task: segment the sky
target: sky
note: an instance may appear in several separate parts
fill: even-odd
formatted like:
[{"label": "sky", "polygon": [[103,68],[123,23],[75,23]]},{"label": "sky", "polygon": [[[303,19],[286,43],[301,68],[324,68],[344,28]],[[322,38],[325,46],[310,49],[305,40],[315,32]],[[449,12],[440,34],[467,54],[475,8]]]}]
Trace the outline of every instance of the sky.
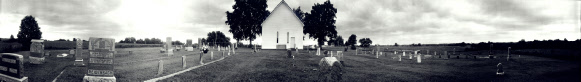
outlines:
[{"label": "sky", "polygon": [[[515,42],[522,39],[529,41],[535,40],[562,39],[574,40],[581,38],[580,13],[581,9],[579,0],[330,0],[337,10],[336,24],[338,33],[346,41],[351,34],[356,34],[358,39],[369,38],[374,42],[371,44],[391,45],[395,43],[404,44],[420,43],[425,44],[452,43],[465,42],[469,43],[488,42]],[[80,38],[85,39],[92,37],[114,38],[118,41],[126,37],[145,38],[159,38],[163,40],[167,37],[184,42],[189,39],[205,38],[210,31],[221,31],[231,38],[232,34],[228,32],[229,26],[225,24],[226,18],[225,11],[233,11],[232,6],[235,0],[0,0],[0,38],[7,38],[18,33],[21,19],[30,14],[35,17],[43,33],[42,38],[50,40]],[[300,6],[303,11],[310,12],[312,6],[317,3],[322,3],[327,0],[285,0],[291,8],[296,8]],[[272,10],[282,0],[268,0],[268,10]],[[252,43],[261,43],[262,38],[258,39]]]}]

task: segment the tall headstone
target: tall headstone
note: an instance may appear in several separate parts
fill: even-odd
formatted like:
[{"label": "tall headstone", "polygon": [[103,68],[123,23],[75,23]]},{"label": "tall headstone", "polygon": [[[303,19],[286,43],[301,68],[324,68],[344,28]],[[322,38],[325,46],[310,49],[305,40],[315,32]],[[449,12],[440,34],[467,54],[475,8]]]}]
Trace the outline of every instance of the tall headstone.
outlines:
[{"label": "tall headstone", "polygon": [[320,56],[321,55],[320,52],[321,54],[320,48],[317,48],[317,50],[316,55]]},{"label": "tall headstone", "polygon": [[453,52],[452,55],[453,55],[457,54],[454,52],[456,52],[456,48],[453,48]]},{"label": "tall headstone", "polygon": [[182,56],[182,67],[185,68],[187,67],[186,64],[187,66],[186,61],[186,56]]},{"label": "tall headstone", "polygon": [[491,59],[495,58],[494,57],[492,50],[493,48],[493,44],[490,44],[489,57]]},{"label": "tall headstone", "polygon": [[83,77],[83,82],[116,82],[116,79],[114,75],[114,64],[113,66],[115,54],[114,56],[115,48],[115,40],[111,38],[102,38],[90,37],[89,42],[89,62],[87,68],[87,74]]},{"label": "tall headstone", "polygon": [[406,55],[405,51],[401,52],[403,53],[403,56],[407,56]]},{"label": "tall headstone", "polygon": [[186,47],[191,47],[192,45],[192,39],[187,39],[186,42]]},{"label": "tall headstone", "polygon": [[510,58],[510,51],[511,47],[508,47],[507,53],[508,51],[507,58],[507,62]]},{"label": "tall headstone", "polygon": [[82,56],[83,49],[82,51],[83,45],[82,46],[83,42],[80,38],[78,39],[77,39],[76,43],[75,60],[74,65],[79,66],[84,66],[83,59],[83,54]]},{"label": "tall headstone", "polygon": [[163,60],[159,60],[158,65],[158,71],[157,75],[159,75],[163,74],[163,68],[164,68],[163,64]]},{"label": "tall headstone", "polygon": [[198,43],[197,47],[198,49],[202,49],[203,44],[200,37],[199,39],[198,37]]},{"label": "tall headstone", "polygon": [[28,77],[25,77],[23,74],[24,69],[23,68],[23,56],[18,54],[8,53],[1,53],[0,56],[0,81],[13,82],[28,82]]},{"label": "tall headstone", "polygon": [[167,48],[166,46],[166,52],[167,56],[169,56],[173,55],[172,42],[172,38],[171,37],[167,37],[166,40],[166,44]]},{"label": "tall headstone", "polygon": [[398,55],[399,59],[398,61],[402,61],[402,55]]},{"label": "tall headstone", "polygon": [[417,56],[417,63],[421,63],[421,54]]},{"label": "tall headstone", "polygon": [[30,50],[29,54],[30,52],[29,62],[32,64],[43,64],[45,59],[44,54],[44,40],[38,39],[32,39],[31,42],[32,42],[30,46]]}]

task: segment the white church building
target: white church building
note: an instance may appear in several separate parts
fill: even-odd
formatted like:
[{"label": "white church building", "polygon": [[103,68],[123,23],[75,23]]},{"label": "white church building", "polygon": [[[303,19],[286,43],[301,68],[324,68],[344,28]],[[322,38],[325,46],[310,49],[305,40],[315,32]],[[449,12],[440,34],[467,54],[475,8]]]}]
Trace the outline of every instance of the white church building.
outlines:
[{"label": "white church building", "polygon": [[282,0],[272,11],[271,13],[265,20],[262,24],[262,49],[283,49],[294,48],[303,49],[303,44],[304,46],[305,41],[314,41],[303,34],[303,28],[304,24],[301,21],[294,13],[292,10],[284,0]]}]

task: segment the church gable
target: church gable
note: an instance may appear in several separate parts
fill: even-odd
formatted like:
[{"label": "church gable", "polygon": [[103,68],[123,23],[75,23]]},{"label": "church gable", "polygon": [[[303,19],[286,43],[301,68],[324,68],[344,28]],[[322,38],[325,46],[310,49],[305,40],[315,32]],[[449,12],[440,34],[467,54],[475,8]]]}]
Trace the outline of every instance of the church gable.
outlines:
[{"label": "church gable", "polygon": [[[287,3],[283,0],[275,7],[271,13],[265,20],[262,24],[263,24],[274,21],[278,22],[283,21],[288,22],[286,23],[291,22],[295,23],[296,22],[300,23],[300,25],[304,25],[303,24],[300,19],[296,16],[292,10],[293,9],[289,7]],[[293,21],[288,21],[291,20]]]}]

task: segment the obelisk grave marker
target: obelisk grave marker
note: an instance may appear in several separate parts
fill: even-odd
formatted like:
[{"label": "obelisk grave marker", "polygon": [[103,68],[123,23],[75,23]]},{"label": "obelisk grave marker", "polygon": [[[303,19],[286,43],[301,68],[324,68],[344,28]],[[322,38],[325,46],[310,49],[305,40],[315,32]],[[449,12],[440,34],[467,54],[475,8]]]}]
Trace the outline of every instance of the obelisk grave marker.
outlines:
[{"label": "obelisk grave marker", "polygon": [[83,41],[81,39],[77,39],[76,44],[77,45],[75,53],[75,60],[74,65],[79,66],[84,66],[83,60],[82,51],[83,46],[82,45]]},{"label": "obelisk grave marker", "polygon": [[31,42],[32,42],[30,46],[30,53],[29,62],[32,64],[43,64],[45,59],[44,54],[44,41],[40,39],[32,39]]},{"label": "obelisk grave marker", "polygon": [[115,82],[116,80],[115,76],[114,75],[113,63],[115,48],[115,43],[114,39],[110,38],[100,38],[90,37],[89,41],[89,60],[87,74],[83,77],[83,82],[89,81],[90,82]]},{"label": "obelisk grave marker", "polygon": [[172,42],[171,37],[167,37],[166,40],[166,44],[167,48],[166,46],[166,52],[168,56],[169,56],[173,55]]}]

